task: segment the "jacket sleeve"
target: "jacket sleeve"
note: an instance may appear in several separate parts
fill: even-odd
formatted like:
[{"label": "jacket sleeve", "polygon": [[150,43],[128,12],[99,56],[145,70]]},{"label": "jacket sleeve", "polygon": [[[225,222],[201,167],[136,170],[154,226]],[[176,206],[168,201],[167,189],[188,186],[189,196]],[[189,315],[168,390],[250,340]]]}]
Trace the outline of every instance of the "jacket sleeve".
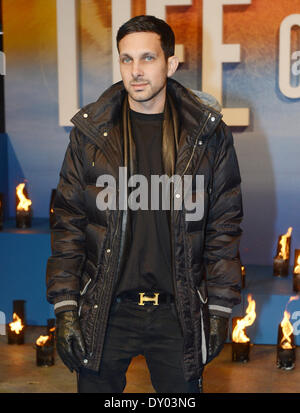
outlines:
[{"label": "jacket sleeve", "polygon": [[46,273],[47,301],[54,305],[55,315],[63,311],[76,309],[80,286],[79,282],[86,255],[85,250],[85,237],[86,215],[83,196],[83,173],[82,158],[80,154],[79,145],[80,136],[77,129],[73,128],[70,134],[70,141],[67,148],[61,170],[54,203],[54,208],[55,222],[51,232],[51,246],[52,254],[48,260]]},{"label": "jacket sleeve", "polygon": [[240,225],[243,215],[242,199],[240,186],[241,182],[240,173],[232,136],[230,129],[222,121],[216,131],[218,143],[213,167],[212,182],[204,251],[204,259],[206,271],[209,310],[211,314],[219,315],[225,317],[230,317],[233,306],[240,303],[241,299],[241,265],[239,257],[239,244],[242,231]]}]

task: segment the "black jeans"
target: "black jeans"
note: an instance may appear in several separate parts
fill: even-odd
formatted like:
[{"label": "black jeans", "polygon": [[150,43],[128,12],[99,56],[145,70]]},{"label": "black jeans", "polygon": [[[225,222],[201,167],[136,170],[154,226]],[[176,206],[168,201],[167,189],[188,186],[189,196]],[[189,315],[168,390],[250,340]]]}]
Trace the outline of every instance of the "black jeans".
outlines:
[{"label": "black jeans", "polygon": [[162,304],[158,306],[150,305],[140,306],[131,302],[118,302],[112,305],[99,373],[95,373],[82,367],[78,375],[78,393],[122,393],[126,385],[126,372],[133,357],[142,354],[145,358],[150,372],[152,385],[157,393],[199,393],[198,380],[190,382],[185,381],[183,373],[183,339],[174,304]]}]

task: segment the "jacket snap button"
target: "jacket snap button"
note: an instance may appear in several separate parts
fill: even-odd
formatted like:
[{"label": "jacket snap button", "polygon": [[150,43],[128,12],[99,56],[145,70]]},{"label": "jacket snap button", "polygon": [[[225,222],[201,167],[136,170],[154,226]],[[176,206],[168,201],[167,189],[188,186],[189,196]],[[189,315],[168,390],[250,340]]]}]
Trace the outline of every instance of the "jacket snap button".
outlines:
[{"label": "jacket snap button", "polygon": [[215,121],[215,117],[213,117],[215,116],[211,117],[211,121],[214,122]]},{"label": "jacket snap button", "polygon": [[84,118],[87,118],[88,116],[87,112],[86,114],[85,112],[83,115]]},{"label": "jacket snap button", "polygon": [[175,196],[177,197],[175,198],[180,198],[180,194],[177,193]]},{"label": "jacket snap button", "polygon": [[104,132],[103,135],[106,136],[109,134],[106,132]]},{"label": "jacket snap button", "polygon": [[106,249],[106,252],[109,253],[111,252],[111,249],[107,248],[109,249]]}]

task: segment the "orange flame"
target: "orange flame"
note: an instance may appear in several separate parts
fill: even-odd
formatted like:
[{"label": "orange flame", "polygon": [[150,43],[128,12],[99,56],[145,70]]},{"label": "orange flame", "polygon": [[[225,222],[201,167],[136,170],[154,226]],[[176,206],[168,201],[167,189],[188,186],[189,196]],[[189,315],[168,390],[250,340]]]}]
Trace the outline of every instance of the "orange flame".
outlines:
[{"label": "orange flame", "polygon": [[17,206],[17,210],[21,210],[28,211],[29,209],[29,207],[32,203],[33,202],[29,199],[27,199],[23,192],[25,185],[25,183],[21,183],[16,187],[16,191],[19,201],[18,205]]},{"label": "orange flame", "polygon": [[280,242],[281,248],[280,252],[279,253],[279,257],[285,260],[288,259],[289,251],[289,249],[287,243],[287,239],[292,236],[291,235],[292,231],[292,227],[289,227],[287,233],[281,236]]},{"label": "orange flame", "polygon": [[233,331],[232,336],[232,341],[238,343],[245,343],[251,340],[246,336],[245,332],[245,328],[251,325],[252,325],[255,320],[256,317],[255,308],[256,305],[255,300],[252,300],[252,296],[249,293],[248,298],[248,306],[246,310],[246,315],[243,319],[239,320],[237,320],[237,323]]},{"label": "orange flame", "polygon": [[[285,308],[284,315],[283,320],[282,320],[280,325],[281,325],[283,336],[281,340],[280,345],[283,349],[292,349],[293,347],[292,348],[291,336],[293,332],[293,327],[289,320],[290,320],[290,313]],[[291,296],[286,306],[292,301],[299,299],[299,296]]]},{"label": "orange flame", "polygon": [[13,313],[13,322],[9,323],[9,328],[10,326],[11,331],[15,332],[16,334],[20,334],[20,333],[24,327],[24,326],[20,317],[15,313]]},{"label": "orange flame", "polygon": [[289,320],[290,318],[290,313],[286,311],[284,311],[284,317],[280,325],[281,325],[283,336],[281,340],[280,345],[283,349],[292,349],[291,338],[291,336],[293,332],[293,327]]},{"label": "orange flame", "polygon": [[297,258],[297,264],[294,269],[294,274],[299,274],[300,272],[300,253],[299,256]]},{"label": "orange flame", "polygon": [[41,335],[36,341],[36,345],[40,346],[44,346],[47,342],[49,340],[50,336],[43,336]]}]

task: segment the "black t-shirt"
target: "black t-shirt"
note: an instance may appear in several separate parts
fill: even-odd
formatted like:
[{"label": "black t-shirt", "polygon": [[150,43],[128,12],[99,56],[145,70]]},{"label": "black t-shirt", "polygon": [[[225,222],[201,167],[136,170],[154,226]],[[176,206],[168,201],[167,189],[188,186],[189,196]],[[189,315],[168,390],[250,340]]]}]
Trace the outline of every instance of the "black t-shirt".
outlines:
[{"label": "black t-shirt", "polygon": [[[167,211],[161,209],[161,201],[159,210],[151,210],[151,175],[164,175],[162,160],[162,135],[163,113],[157,114],[143,114],[130,110],[133,138],[136,146],[137,166],[137,173],[143,175],[147,178],[148,186],[148,210],[139,209],[135,211],[129,208],[128,211],[131,215],[132,240],[124,271],[121,275],[117,291],[117,295],[127,291],[146,292],[164,292],[173,294],[173,286],[171,270],[171,245]],[[133,190],[137,189],[137,186],[131,189]]]}]

